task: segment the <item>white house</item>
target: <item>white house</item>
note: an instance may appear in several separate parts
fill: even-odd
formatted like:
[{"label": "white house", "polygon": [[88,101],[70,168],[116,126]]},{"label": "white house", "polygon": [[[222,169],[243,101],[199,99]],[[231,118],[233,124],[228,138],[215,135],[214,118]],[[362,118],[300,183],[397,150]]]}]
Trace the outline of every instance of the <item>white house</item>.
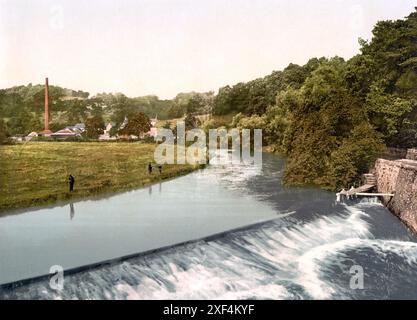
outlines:
[{"label": "white house", "polygon": [[112,137],[110,136],[110,132],[114,125],[115,124],[109,123],[106,126],[106,127],[103,134],[99,136],[99,140],[102,141],[109,141],[116,140],[116,137]]},{"label": "white house", "polygon": [[157,114],[156,117],[154,119],[150,119],[151,126],[150,131],[146,134],[149,135],[151,137],[155,138],[157,135],[157,122],[158,124]]},{"label": "white house", "polygon": [[25,140],[28,141],[32,140],[34,137],[38,137],[38,133],[36,132],[32,132],[30,133],[26,136]]}]

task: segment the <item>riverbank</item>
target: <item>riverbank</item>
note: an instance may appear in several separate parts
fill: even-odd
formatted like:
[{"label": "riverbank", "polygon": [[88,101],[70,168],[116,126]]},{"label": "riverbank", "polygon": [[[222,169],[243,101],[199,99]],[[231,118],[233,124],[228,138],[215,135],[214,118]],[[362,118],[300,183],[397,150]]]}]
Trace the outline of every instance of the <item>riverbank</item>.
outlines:
[{"label": "riverbank", "polygon": [[[155,145],[142,143],[110,143],[50,142],[46,143],[39,142],[18,145],[0,146],[0,215],[7,210],[18,209],[51,204],[72,199],[77,200],[95,195],[125,191],[150,185],[159,181],[186,174],[195,170],[200,167],[187,164],[183,165],[164,165],[161,175],[156,169],[152,175],[148,173],[148,163],[154,163],[154,155]],[[69,173],[73,175],[76,179],[74,192],[69,194],[67,181]]]}]

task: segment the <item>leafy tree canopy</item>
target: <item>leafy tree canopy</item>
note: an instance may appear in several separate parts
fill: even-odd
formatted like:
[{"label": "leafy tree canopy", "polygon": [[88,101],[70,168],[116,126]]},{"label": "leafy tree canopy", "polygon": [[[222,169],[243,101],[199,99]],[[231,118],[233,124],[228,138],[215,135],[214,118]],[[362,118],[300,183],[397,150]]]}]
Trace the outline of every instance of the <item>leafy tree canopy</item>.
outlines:
[{"label": "leafy tree canopy", "polygon": [[147,116],[142,112],[138,112],[135,114],[131,115],[125,127],[120,130],[119,133],[123,135],[133,135],[140,136],[150,130],[151,126],[149,117]]}]

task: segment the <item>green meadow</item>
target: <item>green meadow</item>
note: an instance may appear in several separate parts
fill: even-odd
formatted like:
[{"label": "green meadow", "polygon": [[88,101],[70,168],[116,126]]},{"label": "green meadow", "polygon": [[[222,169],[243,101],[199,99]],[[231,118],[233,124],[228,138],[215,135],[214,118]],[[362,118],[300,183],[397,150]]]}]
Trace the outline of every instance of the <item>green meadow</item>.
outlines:
[{"label": "green meadow", "polygon": [[[0,146],[0,214],[8,210],[49,204],[96,195],[124,191],[144,186],[191,172],[199,167],[187,164],[183,165],[164,165],[161,175],[155,167],[153,174],[148,173],[148,163],[153,163],[155,144],[136,143],[76,142],[35,142],[23,144]],[[76,179],[74,192],[70,194],[68,190],[68,177],[71,173]]]}]

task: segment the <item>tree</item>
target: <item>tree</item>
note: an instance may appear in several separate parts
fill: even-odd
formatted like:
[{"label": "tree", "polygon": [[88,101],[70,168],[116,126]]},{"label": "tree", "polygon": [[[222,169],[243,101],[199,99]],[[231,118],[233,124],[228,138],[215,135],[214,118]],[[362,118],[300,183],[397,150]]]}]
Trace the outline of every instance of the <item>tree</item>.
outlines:
[{"label": "tree", "polygon": [[199,113],[199,111],[203,109],[205,105],[204,102],[203,98],[200,94],[196,94],[190,98],[186,106],[186,110],[187,114],[190,114]]},{"label": "tree", "polygon": [[109,133],[110,137],[116,137],[119,132],[119,131],[118,127],[114,126],[112,126]]},{"label": "tree", "polygon": [[282,109],[291,113],[287,116],[290,120],[286,129],[284,139],[288,160],[284,179],[288,183],[297,185],[314,184],[333,190],[342,187],[347,187],[356,181],[360,175],[367,172],[382,148],[380,136],[369,122],[365,106],[359,98],[349,92],[345,79],[346,71],[346,62],[336,57],[320,65],[306,80],[303,86],[298,90],[289,90],[286,94],[282,94],[277,101]]},{"label": "tree", "polygon": [[308,76],[320,66],[327,59],[323,58],[313,58],[308,61],[306,65],[302,66],[291,64],[282,71],[275,71],[263,78],[259,78],[246,83],[238,83],[232,87],[228,86],[219,89],[218,95],[214,98],[213,109],[214,115],[223,115],[234,112],[237,113],[241,112],[247,115],[252,115],[256,114],[262,116],[269,107],[275,105],[275,99],[277,94],[288,89],[300,89]]},{"label": "tree", "polygon": [[75,99],[71,100],[69,100],[64,102],[65,106],[67,121],[73,125],[74,125],[81,122],[86,118],[87,110],[87,106],[85,102],[81,100]]},{"label": "tree", "polygon": [[327,173],[326,182],[329,188],[337,190],[351,186],[353,182],[358,179],[360,175],[369,172],[369,167],[375,160],[382,151],[384,147],[381,139],[381,135],[375,131],[373,127],[368,122],[362,122],[362,123],[354,127],[346,138],[340,143],[340,147],[332,152],[330,159],[330,164]]},{"label": "tree", "polygon": [[124,128],[119,131],[123,135],[133,135],[140,136],[145,133],[149,132],[151,127],[150,120],[148,116],[142,112],[138,112],[138,113],[132,115],[128,120],[128,122]]},{"label": "tree", "polygon": [[103,118],[99,116],[95,116],[87,119],[85,123],[86,127],[86,134],[87,138],[92,139],[98,139],[99,136],[104,133],[105,128],[105,124]]},{"label": "tree", "polygon": [[270,106],[263,117],[266,125],[264,131],[265,139],[268,145],[274,145],[278,151],[284,152],[285,138],[287,134],[287,131],[291,125],[291,121],[289,113],[287,110],[279,106]]},{"label": "tree", "polygon": [[124,121],[125,117],[131,118],[137,112],[137,108],[135,107],[130,99],[123,94],[117,94],[115,95],[111,95],[109,99],[110,109],[112,112],[111,120],[117,124],[118,125],[119,125]]},{"label": "tree", "polygon": [[382,133],[385,143],[390,146],[401,147],[409,147],[417,145],[417,53],[416,49],[417,29],[417,10],[403,20],[389,21],[381,21],[377,23],[372,32],[374,36],[370,42],[360,40],[362,54],[350,59],[346,79],[351,92],[361,98],[366,105],[371,123]]},{"label": "tree", "polygon": [[175,104],[171,106],[168,111],[168,117],[172,119],[177,118],[182,118],[185,113],[186,112],[185,107],[177,104]]},{"label": "tree", "polygon": [[6,124],[3,119],[0,118],[0,144],[2,144],[7,140],[8,134],[7,128]]},{"label": "tree", "polygon": [[10,134],[14,135],[15,134],[28,134],[34,131],[40,131],[42,128],[42,124],[39,117],[35,114],[24,109],[13,116],[12,116],[8,122],[8,126]]},{"label": "tree", "polygon": [[193,115],[188,113],[184,120],[185,124],[185,130],[188,131],[198,127],[200,124],[199,120]]},{"label": "tree", "polygon": [[87,104],[89,109],[92,116],[96,116],[101,117],[103,116],[103,100],[100,98],[95,97],[95,98],[90,99],[86,100],[86,104]]},{"label": "tree", "polygon": [[214,100],[213,114],[218,115],[223,115],[231,112],[234,111],[232,107],[231,100],[231,92],[232,90],[230,86],[225,86],[227,87],[220,88]]}]

